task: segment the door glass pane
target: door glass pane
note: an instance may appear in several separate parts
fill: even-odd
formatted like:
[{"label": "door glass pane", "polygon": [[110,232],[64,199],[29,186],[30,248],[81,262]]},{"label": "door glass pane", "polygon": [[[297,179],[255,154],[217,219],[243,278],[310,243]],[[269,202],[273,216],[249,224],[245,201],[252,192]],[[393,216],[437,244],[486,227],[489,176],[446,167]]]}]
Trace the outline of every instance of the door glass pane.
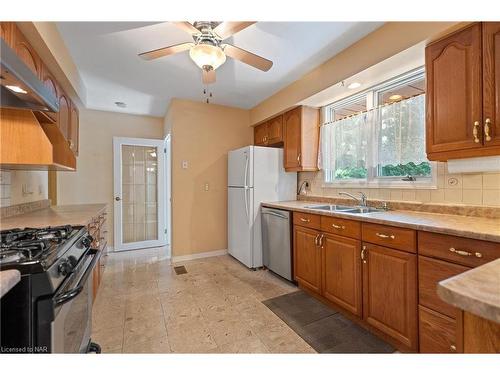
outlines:
[{"label": "door glass pane", "polygon": [[157,165],[158,161],[156,147],[140,146],[122,145],[122,223],[123,243],[153,240],[158,240],[157,193]]}]

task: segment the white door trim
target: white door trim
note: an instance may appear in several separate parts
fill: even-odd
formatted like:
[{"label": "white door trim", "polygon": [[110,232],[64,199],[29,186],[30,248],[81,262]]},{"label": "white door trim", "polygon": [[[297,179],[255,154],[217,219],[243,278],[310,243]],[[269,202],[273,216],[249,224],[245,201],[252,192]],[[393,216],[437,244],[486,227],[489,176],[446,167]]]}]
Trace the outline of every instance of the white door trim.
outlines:
[{"label": "white door trim", "polygon": [[[114,250],[118,251],[144,248],[165,246],[166,242],[165,231],[165,174],[165,166],[164,140],[139,138],[113,137],[113,165],[114,187],[114,194],[113,198],[114,206]],[[121,153],[122,145],[147,146],[157,148],[157,174],[157,187],[158,191],[157,196],[158,234],[158,240],[143,241],[124,244],[122,240],[122,200],[117,201],[115,197],[122,197],[122,174],[121,161],[122,157]]]}]

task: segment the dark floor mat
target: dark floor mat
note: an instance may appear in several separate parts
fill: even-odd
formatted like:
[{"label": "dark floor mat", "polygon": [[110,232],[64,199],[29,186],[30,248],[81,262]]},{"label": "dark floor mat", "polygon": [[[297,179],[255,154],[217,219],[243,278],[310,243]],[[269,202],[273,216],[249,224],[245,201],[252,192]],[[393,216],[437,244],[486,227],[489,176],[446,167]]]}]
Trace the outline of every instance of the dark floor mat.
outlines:
[{"label": "dark floor mat", "polygon": [[391,353],[395,351],[393,347],[357,324],[346,318],[342,314],[302,291],[298,291],[264,301],[262,302],[319,353]]}]

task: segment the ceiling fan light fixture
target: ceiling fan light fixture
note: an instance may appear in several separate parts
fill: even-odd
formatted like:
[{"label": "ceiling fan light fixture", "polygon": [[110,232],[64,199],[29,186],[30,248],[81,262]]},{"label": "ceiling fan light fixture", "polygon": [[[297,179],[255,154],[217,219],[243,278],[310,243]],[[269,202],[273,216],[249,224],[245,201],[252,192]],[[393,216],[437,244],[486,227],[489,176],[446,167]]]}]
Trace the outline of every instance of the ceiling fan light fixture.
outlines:
[{"label": "ceiling fan light fixture", "polygon": [[206,66],[211,66],[214,70],[223,64],[226,60],[226,55],[220,47],[209,44],[198,44],[190,49],[189,54],[192,60],[202,69]]}]

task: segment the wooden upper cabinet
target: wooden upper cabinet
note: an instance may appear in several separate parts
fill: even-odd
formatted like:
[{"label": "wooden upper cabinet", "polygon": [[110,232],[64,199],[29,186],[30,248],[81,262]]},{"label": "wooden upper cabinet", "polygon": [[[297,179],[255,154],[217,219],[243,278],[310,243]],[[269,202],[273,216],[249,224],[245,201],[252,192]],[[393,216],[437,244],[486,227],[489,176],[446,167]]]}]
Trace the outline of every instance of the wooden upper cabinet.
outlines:
[{"label": "wooden upper cabinet", "polygon": [[481,63],[481,25],[477,23],[427,47],[426,51],[427,97],[427,120],[426,124],[427,146],[427,154],[430,159],[436,159],[431,154],[482,147],[482,86]]},{"label": "wooden upper cabinet", "polygon": [[268,144],[273,145],[283,142],[283,115],[279,115],[268,122],[267,133],[268,131]]},{"label": "wooden upper cabinet", "polygon": [[33,48],[18,28],[17,26],[14,26],[13,33],[13,48],[16,54],[32,71],[40,80],[42,73],[42,62],[40,58]]},{"label": "wooden upper cabinet", "polygon": [[317,163],[319,140],[319,110],[315,108],[301,106],[287,112],[283,116],[284,146],[284,166],[286,171],[314,171],[318,170]]},{"label": "wooden upper cabinet", "polygon": [[426,107],[426,146],[428,159],[444,161],[451,159],[496,155],[500,155],[500,22],[486,22],[484,23],[475,23],[427,46],[426,51],[427,96]]},{"label": "wooden upper cabinet", "polygon": [[295,279],[303,285],[317,293],[321,293],[321,265],[322,261],[321,256],[321,249],[318,243],[320,232],[316,230],[295,225],[294,228],[294,271]]},{"label": "wooden upper cabinet", "polygon": [[363,243],[365,253],[363,263],[363,316],[365,321],[371,325],[413,351],[417,351],[417,268],[416,255],[371,244]]},{"label": "wooden upper cabinet", "polygon": [[268,123],[266,122],[264,123],[259,125],[254,128],[254,144],[257,146],[265,146],[269,143],[267,142],[268,136]]},{"label": "wooden upper cabinet", "polygon": [[71,101],[70,116],[70,124],[69,141],[70,147],[74,154],[78,156],[79,148],[79,111],[77,106]]},{"label": "wooden upper cabinet", "polygon": [[484,130],[484,140],[485,146],[500,146],[500,22],[486,22],[482,24],[483,40],[483,108]]},{"label": "wooden upper cabinet", "polygon": [[59,110],[57,124],[62,134],[66,140],[69,140],[70,130],[70,108],[71,104],[69,99],[64,92],[61,91],[59,94],[59,100],[58,98],[59,106]]},{"label": "wooden upper cabinet", "polygon": [[330,234],[324,234],[322,243],[323,251],[323,296],[354,314],[361,317],[362,313],[362,293],[361,260],[360,256],[361,246],[361,241]]},{"label": "wooden upper cabinet", "polygon": [[[58,87],[57,82],[46,66],[42,63],[41,76],[41,80],[45,87],[53,94],[55,98],[58,98]],[[55,121],[57,121],[58,115],[57,113],[51,112],[47,112],[46,114]]]},{"label": "wooden upper cabinet", "polygon": [[0,22],[0,37],[5,41],[8,46],[13,47],[13,36],[14,28],[15,26],[13,22]]}]

